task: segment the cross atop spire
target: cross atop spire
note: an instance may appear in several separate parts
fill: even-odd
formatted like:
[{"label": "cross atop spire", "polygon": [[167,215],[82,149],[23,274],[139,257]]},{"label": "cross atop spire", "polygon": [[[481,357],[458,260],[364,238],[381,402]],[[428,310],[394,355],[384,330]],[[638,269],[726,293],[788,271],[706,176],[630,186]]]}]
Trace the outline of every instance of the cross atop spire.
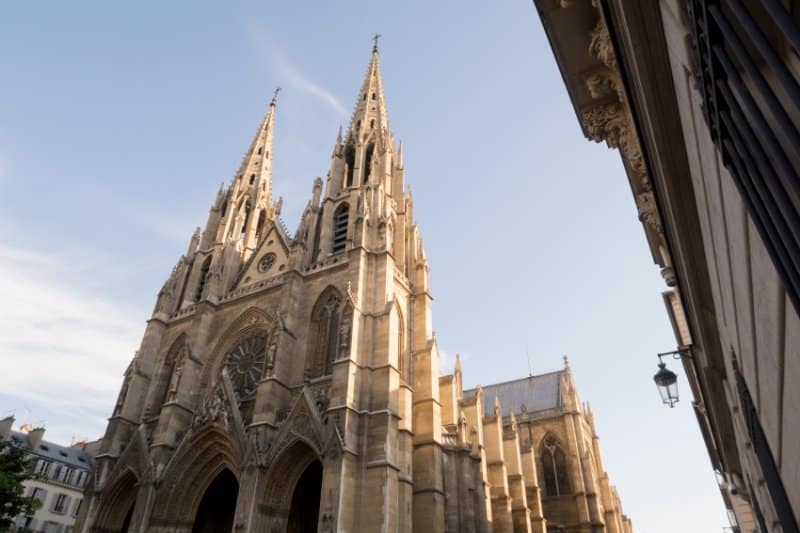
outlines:
[{"label": "cross atop spire", "polygon": [[376,33],[373,37],[373,52],[377,52],[378,50],[378,42],[379,38],[383,35]]},{"label": "cross atop spire", "polygon": [[270,105],[273,106],[275,106],[277,102],[277,98],[280,91],[281,91],[281,87],[277,87],[274,92],[272,100]]}]

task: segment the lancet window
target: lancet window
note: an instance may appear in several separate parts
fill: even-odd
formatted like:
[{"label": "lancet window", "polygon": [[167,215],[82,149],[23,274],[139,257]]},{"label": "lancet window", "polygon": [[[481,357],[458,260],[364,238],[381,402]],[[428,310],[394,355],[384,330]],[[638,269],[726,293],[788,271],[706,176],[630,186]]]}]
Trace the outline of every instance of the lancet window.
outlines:
[{"label": "lancet window", "polygon": [[367,146],[365,158],[364,177],[364,184],[368,183],[369,178],[371,173],[372,162],[373,158],[375,145],[371,143]]},{"label": "lancet window", "polygon": [[545,496],[557,496],[571,494],[567,465],[566,456],[558,440],[553,435],[547,434],[542,441],[541,452],[542,473],[544,480]]},{"label": "lancet window", "polygon": [[335,253],[345,250],[346,246],[347,235],[349,216],[349,204],[343,204],[338,207],[334,213],[333,222],[334,226],[332,248],[332,252]]},{"label": "lancet window", "polygon": [[345,173],[344,186],[345,188],[353,186],[353,181],[355,162],[355,147],[349,143],[345,151]]},{"label": "lancet window", "polygon": [[334,362],[339,354],[345,354],[349,349],[352,326],[352,309],[344,300],[337,290],[329,287],[320,297],[314,307],[311,318],[311,324],[310,351],[306,366],[308,377],[313,378],[320,377],[332,374]]},{"label": "lancet window", "polygon": [[202,298],[203,293],[207,280],[211,264],[212,258],[210,254],[204,261],[201,267],[198,280],[194,301],[197,302]]},{"label": "lancet window", "polygon": [[398,337],[397,341],[398,357],[398,367],[401,379],[406,382],[411,382],[411,361],[406,344],[405,326],[402,313],[399,307],[396,307],[398,322]]},{"label": "lancet window", "polygon": [[262,238],[265,227],[266,219],[266,210],[261,209],[257,223],[256,230],[256,242],[260,242],[261,238]]}]

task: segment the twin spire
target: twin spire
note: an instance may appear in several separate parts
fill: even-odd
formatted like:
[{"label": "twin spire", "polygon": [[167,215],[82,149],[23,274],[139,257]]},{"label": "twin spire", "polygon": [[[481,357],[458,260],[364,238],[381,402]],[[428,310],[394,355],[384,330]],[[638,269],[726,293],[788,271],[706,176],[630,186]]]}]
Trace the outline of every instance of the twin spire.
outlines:
[{"label": "twin spire", "polygon": [[[378,33],[374,38],[371,58],[346,135],[346,140],[363,139],[374,130],[377,134],[389,129],[388,115],[383,90],[377,42],[380,36]],[[258,187],[261,198],[265,197],[268,206],[270,201],[272,170],[272,156],[274,132],[274,117],[278,94],[281,89],[277,88],[270,103],[268,110],[256,134],[236,176],[240,181],[239,190],[252,186]],[[341,132],[337,144],[341,144]]]},{"label": "twin spire", "polygon": [[377,40],[381,35],[376,35],[370,63],[359,93],[353,115],[348,130],[348,136],[353,135],[359,138],[373,130],[380,132],[389,129],[388,114],[383,89]]}]

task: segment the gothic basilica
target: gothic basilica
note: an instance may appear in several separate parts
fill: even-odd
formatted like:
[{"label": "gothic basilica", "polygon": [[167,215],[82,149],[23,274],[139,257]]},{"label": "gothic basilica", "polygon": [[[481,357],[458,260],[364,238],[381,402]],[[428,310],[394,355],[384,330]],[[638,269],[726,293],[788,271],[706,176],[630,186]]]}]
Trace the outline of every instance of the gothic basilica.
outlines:
[{"label": "gothic basilica", "polygon": [[631,532],[631,524],[604,469],[591,410],[579,400],[568,361],[557,371],[465,391],[459,362],[451,375],[440,375],[438,349],[432,326],[429,268],[404,175],[403,152],[390,130],[377,50],[375,46],[348,129],[337,137],[326,180],[316,179],[296,230],[291,236],[280,219],[281,201],[270,198],[276,99],[272,101],[233,181],[217,193],[203,231],[197,231],[161,289],[138,350],[130,363],[98,453],[76,530],[84,532],[533,532]]}]

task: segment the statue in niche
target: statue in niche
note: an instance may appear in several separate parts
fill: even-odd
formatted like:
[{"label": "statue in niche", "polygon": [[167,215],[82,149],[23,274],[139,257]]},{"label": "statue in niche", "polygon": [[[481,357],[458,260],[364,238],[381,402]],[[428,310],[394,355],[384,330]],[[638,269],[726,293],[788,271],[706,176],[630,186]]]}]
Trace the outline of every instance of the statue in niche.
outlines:
[{"label": "statue in niche", "polygon": [[274,366],[277,347],[277,342],[272,342],[267,349],[267,353],[265,369],[265,374],[271,377]]},{"label": "statue in niche", "polygon": [[172,375],[168,391],[167,401],[174,401],[177,399],[177,395],[183,370],[183,361],[179,361],[176,365]]}]

